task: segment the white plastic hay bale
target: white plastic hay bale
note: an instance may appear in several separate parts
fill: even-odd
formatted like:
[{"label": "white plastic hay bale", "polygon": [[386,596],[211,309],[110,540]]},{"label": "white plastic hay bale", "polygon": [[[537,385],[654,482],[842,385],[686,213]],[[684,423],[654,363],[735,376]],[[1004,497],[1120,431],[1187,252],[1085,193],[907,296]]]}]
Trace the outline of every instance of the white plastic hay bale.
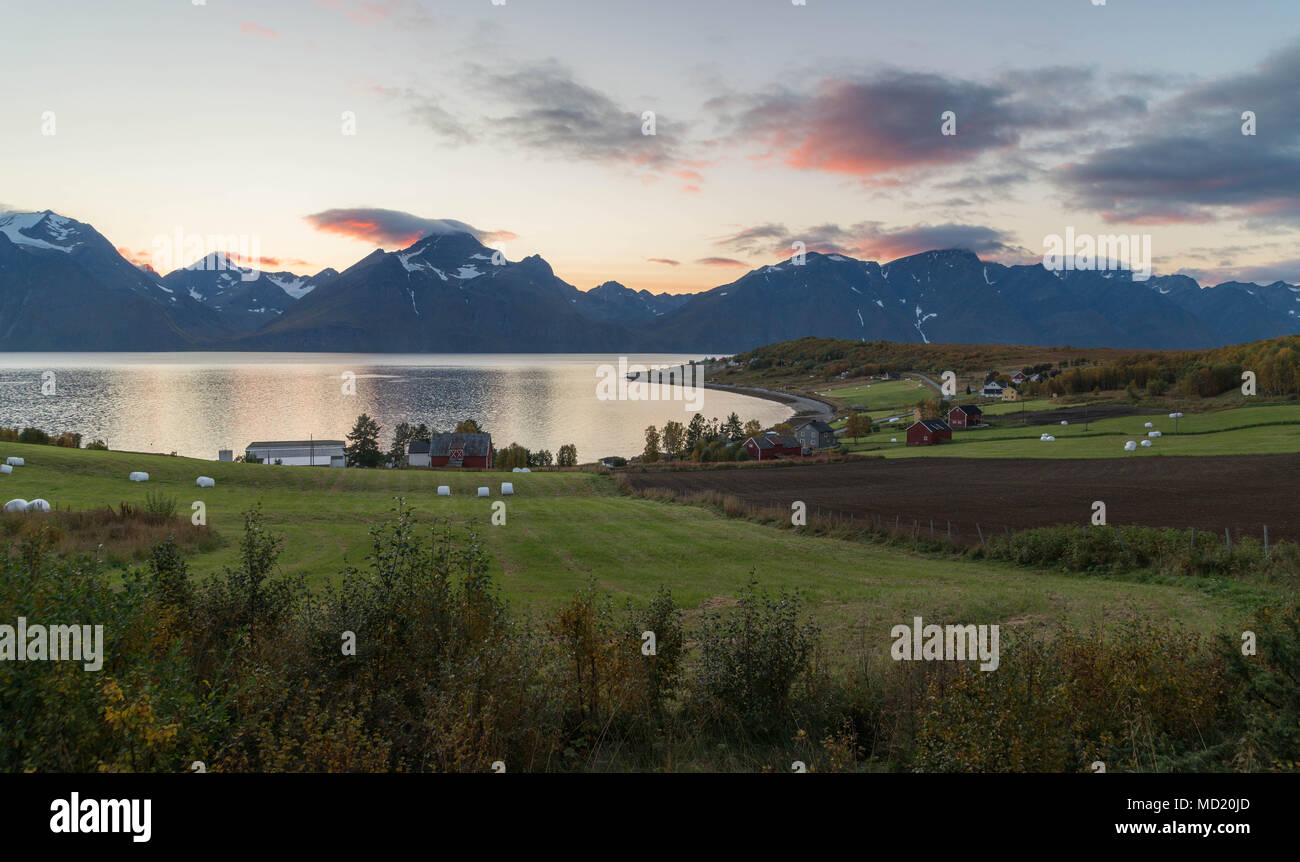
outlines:
[{"label": "white plastic hay bale", "polygon": [[1136,441],[1129,440],[1125,442],[1124,447],[1124,451],[1135,451],[1137,447]]},{"label": "white plastic hay bale", "polygon": [[487,486],[481,486],[478,488],[477,495],[479,497],[490,497],[490,488]]},{"label": "white plastic hay bale", "polygon": [[513,474],[514,473],[520,473],[522,468],[516,467],[512,469]]},{"label": "white plastic hay bale", "polygon": [[892,443],[896,443],[897,442],[897,438],[891,438],[890,442]]},{"label": "white plastic hay bale", "polygon": [[889,420],[890,423],[895,423],[899,421],[899,417],[891,417]]},{"label": "white plastic hay bale", "polygon": [[1064,426],[1068,426],[1069,422],[1066,420],[1060,420],[1060,425]]},{"label": "white plastic hay bale", "polygon": [[25,499],[17,498],[4,503],[3,512],[26,512],[28,503]]},{"label": "white plastic hay bale", "polygon": [[49,512],[51,509],[49,502],[40,498],[39,498],[28,501],[26,509],[29,512]]},{"label": "white plastic hay bale", "polygon": [[210,488],[215,486],[215,481],[213,478],[205,476],[199,476],[196,480],[196,485],[199,487]]},{"label": "white plastic hay bale", "polygon": [[520,468],[520,472],[523,473],[531,473],[531,469],[526,467],[522,468]]},{"label": "white plastic hay bale", "polygon": [[513,483],[503,482],[501,485],[501,495],[513,495],[514,493]]},{"label": "white plastic hay bale", "polygon": [[1144,447],[1150,447],[1153,445],[1151,440],[1143,440],[1140,444]]},{"label": "white plastic hay bale", "polygon": [[450,496],[451,492],[450,487],[445,485],[440,485],[437,489],[437,496]]},{"label": "white plastic hay bale", "polygon": [[129,480],[135,482],[144,482],[149,480],[149,476],[148,472],[134,471],[129,474]]},{"label": "white plastic hay bale", "polygon": [[1054,442],[1056,438],[1050,435],[1042,437],[1042,442]]},{"label": "white plastic hay bale", "polygon": [[1148,421],[1148,422],[1144,423],[1144,427],[1148,429],[1149,429],[1153,427],[1153,423]]},{"label": "white plastic hay bale", "polygon": [[1147,436],[1150,438],[1158,438],[1162,436],[1162,432],[1157,430],[1149,431]]},{"label": "white plastic hay bale", "polygon": [[1169,418],[1178,419],[1183,417],[1183,412],[1175,412],[1169,414]]},{"label": "white plastic hay bale", "polygon": [[0,474],[11,474],[13,471],[13,466],[6,464],[0,466]]},{"label": "white plastic hay bale", "polygon": [[6,465],[11,466],[25,466],[25,459],[21,457],[11,456],[6,459]]}]

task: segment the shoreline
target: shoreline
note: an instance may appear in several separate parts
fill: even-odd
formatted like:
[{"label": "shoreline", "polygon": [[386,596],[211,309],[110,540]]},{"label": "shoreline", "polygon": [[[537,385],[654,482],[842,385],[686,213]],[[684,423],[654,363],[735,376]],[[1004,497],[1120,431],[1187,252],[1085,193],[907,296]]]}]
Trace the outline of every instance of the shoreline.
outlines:
[{"label": "shoreline", "polygon": [[789,393],[777,390],[705,382],[704,388],[764,399],[780,403],[795,411],[787,421],[798,419],[810,419],[830,422],[834,417],[836,411],[832,405],[819,399]]}]

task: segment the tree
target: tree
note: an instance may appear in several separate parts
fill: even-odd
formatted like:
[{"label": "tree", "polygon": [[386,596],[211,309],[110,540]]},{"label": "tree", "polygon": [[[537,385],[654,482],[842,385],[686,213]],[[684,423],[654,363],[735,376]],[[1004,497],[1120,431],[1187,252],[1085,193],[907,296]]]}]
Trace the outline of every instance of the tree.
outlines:
[{"label": "tree", "polygon": [[551,466],[553,463],[553,454],[548,450],[540,450],[536,452],[530,453],[528,467],[534,467]]},{"label": "tree", "polygon": [[348,444],[344,447],[346,465],[350,467],[377,467],[382,463],[384,457],[379,447],[380,426],[364,412],[357,419],[353,429],[346,437]]},{"label": "tree", "polygon": [[733,441],[739,440],[744,433],[744,429],[737,413],[732,412],[728,417],[722,428],[722,433]]},{"label": "tree", "polygon": [[662,443],[664,452],[670,460],[679,458],[683,451],[685,439],[685,429],[682,423],[675,421],[670,421],[664,425],[662,433]]},{"label": "tree", "polygon": [[452,433],[462,434],[475,433],[483,433],[475,419],[467,419],[458,422]]},{"label": "tree", "polygon": [[844,436],[856,440],[870,433],[871,429],[871,424],[869,415],[861,413],[855,413],[850,415],[846,422]]},{"label": "tree", "polygon": [[576,466],[577,462],[576,444],[565,444],[560,447],[556,456],[556,465],[562,467],[571,467]]},{"label": "tree", "polygon": [[794,428],[787,422],[782,422],[775,425],[773,429],[774,431],[783,436],[794,436]]},{"label": "tree", "polygon": [[516,443],[511,443],[508,447],[499,451],[493,461],[495,468],[503,470],[509,470],[517,467],[521,468],[531,466],[531,457],[528,450]]},{"label": "tree", "polygon": [[742,434],[745,439],[762,435],[762,424],[756,419],[750,419],[745,424],[742,431]]},{"label": "tree", "polygon": [[642,456],[643,462],[657,462],[660,458],[660,436],[655,426],[651,425],[646,428],[645,433],[645,445]]},{"label": "tree", "polygon": [[704,438],[705,434],[705,421],[700,413],[695,413],[686,428],[684,445],[687,450],[693,449],[695,443]]},{"label": "tree", "polygon": [[401,422],[395,427],[394,432],[393,442],[387,456],[389,466],[400,466],[406,461],[407,446],[412,440],[418,439],[413,436],[414,429],[407,422]]}]

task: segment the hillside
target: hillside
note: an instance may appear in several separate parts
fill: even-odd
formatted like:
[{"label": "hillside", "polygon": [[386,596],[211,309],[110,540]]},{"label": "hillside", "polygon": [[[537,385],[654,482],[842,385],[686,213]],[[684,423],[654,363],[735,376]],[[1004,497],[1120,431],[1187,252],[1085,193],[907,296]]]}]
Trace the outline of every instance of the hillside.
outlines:
[{"label": "hillside", "polygon": [[815,336],[869,342],[1050,345],[1150,350],[1206,348],[1297,333],[1300,287],[1282,282],[1260,285],[1231,282],[1205,288],[1182,274],[1134,281],[1128,271],[1050,271],[1040,264],[1005,266],[961,249],[930,250],[884,263],[816,252],[754,269],[735,281],[694,294],[654,294],[608,281],[586,292],[561,279],[540,254],[512,262],[468,231],[447,227],[394,251],[376,250],[340,273],[327,269],[313,275],[255,270],[219,250],[165,276],[132,265],[90,225],[49,212],[0,214],[0,350],[159,350],[208,349],[383,352],[738,352],[781,341]]}]

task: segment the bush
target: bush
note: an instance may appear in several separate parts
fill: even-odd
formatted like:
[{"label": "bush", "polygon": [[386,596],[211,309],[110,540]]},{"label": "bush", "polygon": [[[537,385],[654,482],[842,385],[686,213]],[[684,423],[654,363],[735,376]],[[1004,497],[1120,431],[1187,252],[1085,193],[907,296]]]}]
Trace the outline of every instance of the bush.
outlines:
[{"label": "bush", "polygon": [[791,703],[796,685],[811,679],[820,635],[816,624],[802,616],[802,604],[797,595],[783,591],[774,596],[759,591],[753,581],[739,595],[737,608],[727,613],[713,612],[703,619],[700,637],[700,660],[692,704],[702,720],[725,733],[769,739],[790,728],[793,718]]},{"label": "bush", "polygon": [[50,442],[50,436],[45,432],[39,429],[30,428],[24,428],[18,436],[17,442],[27,444],[33,444],[48,445]]}]

